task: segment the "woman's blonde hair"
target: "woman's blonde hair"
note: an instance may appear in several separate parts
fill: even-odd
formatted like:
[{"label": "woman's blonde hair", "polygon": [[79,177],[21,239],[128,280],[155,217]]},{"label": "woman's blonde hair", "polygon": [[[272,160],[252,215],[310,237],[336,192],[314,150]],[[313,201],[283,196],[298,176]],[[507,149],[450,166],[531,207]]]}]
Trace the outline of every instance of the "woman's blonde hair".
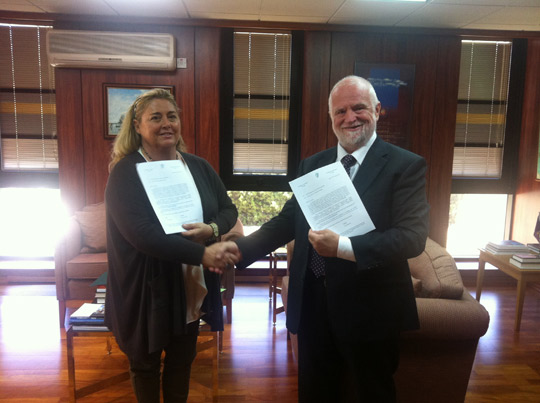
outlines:
[{"label": "woman's blonde hair", "polygon": [[[109,164],[109,172],[123,158],[127,155],[139,149],[141,145],[141,135],[136,132],[133,121],[135,120],[139,121],[143,113],[153,99],[163,99],[168,100],[179,113],[179,109],[171,92],[161,88],[156,88],[142,94],[137,97],[126,113],[118,134],[115,138],[111,155],[111,160]],[[181,134],[176,145],[177,151],[185,151],[186,148]]]}]

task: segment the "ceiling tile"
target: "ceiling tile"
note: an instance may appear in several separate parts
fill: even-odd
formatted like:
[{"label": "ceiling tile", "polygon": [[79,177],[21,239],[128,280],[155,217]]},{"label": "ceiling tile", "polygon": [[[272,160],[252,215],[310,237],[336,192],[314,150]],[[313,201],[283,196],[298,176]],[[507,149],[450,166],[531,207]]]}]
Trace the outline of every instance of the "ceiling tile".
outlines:
[{"label": "ceiling tile", "polygon": [[204,13],[211,14],[216,13],[217,15],[226,14],[249,14],[256,15],[258,20],[260,9],[261,0],[183,0],[184,3],[190,15],[193,17],[195,13]]},{"label": "ceiling tile", "polygon": [[369,0],[0,0],[0,11],[94,15],[116,15],[161,18],[194,18],[255,21],[296,22],[312,24],[352,24],[356,25],[476,29],[537,31],[540,24],[540,0],[431,0],[427,3],[405,2],[394,3]]},{"label": "ceiling tile", "polygon": [[412,3],[407,2],[399,3],[364,1],[352,0],[354,1],[347,1],[335,14],[328,23],[337,23],[371,25],[377,25],[392,26],[398,22],[404,17],[425,6],[424,4]]},{"label": "ceiling tile", "polygon": [[175,18],[187,18],[188,14],[182,2],[177,0],[155,0],[151,1],[145,0],[105,0],[118,15],[129,16],[145,16],[152,17]]},{"label": "ceiling tile", "polygon": [[339,8],[343,4],[344,0],[327,0],[323,1],[305,0],[262,0],[261,9],[261,15],[268,16],[272,15],[277,16],[320,17],[326,17],[333,15]]},{"label": "ceiling tile", "polygon": [[35,5],[49,13],[68,14],[79,14],[102,15],[117,15],[112,8],[103,0],[83,0],[85,1],[77,0],[68,1],[58,0],[31,0]]},{"label": "ceiling tile", "polygon": [[511,25],[515,24],[524,25],[536,25],[540,24],[540,6],[538,7],[505,7],[475,21],[479,23],[496,24],[507,24]]},{"label": "ceiling tile", "polygon": [[431,27],[454,28],[459,28],[467,24],[475,21],[503,8],[499,6],[466,6],[462,5],[432,4],[430,3],[405,18],[397,24],[398,26],[409,27]]}]

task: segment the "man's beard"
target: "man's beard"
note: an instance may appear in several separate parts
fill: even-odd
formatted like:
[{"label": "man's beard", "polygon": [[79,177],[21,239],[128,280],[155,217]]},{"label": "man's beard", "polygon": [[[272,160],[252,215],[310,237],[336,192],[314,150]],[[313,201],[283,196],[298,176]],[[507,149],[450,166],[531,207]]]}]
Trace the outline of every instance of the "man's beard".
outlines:
[{"label": "man's beard", "polygon": [[356,135],[356,133],[352,135],[344,136],[343,137],[345,144],[342,144],[342,146],[350,146],[353,148],[358,149],[364,146],[369,140],[376,131],[376,121],[371,124],[367,124],[363,125],[360,129],[360,134]]}]

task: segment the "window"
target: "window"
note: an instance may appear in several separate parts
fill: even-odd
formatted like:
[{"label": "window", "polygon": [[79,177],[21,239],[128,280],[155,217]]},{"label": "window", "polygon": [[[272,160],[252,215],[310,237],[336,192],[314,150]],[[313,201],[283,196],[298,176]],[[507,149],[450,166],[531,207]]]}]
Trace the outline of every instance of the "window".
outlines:
[{"label": "window", "polygon": [[242,221],[246,235],[253,232],[262,225],[267,222],[279,213],[285,204],[292,196],[292,192],[251,191],[229,191],[228,193],[231,199],[238,209],[238,218]]},{"label": "window", "polygon": [[453,175],[448,234],[446,247],[453,256],[460,258],[478,257],[478,249],[484,247],[489,241],[503,239],[508,236],[510,215],[519,143],[523,86],[522,79],[526,57],[526,41],[462,41],[453,167]]},{"label": "window", "polygon": [[55,244],[63,225],[61,218],[63,209],[58,188],[58,166],[54,70],[48,63],[45,45],[46,32],[52,27],[43,26],[11,24],[0,24],[0,213],[0,268],[37,268],[42,266],[30,259],[44,259],[48,264],[47,268],[55,268],[51,265]]},{"label": "window", "polygon": [[[265,223],[271,220],[274,216],[278,215],[285,204],[292,196],[292,192],[268,191],[229,191],[228,193],[231,199],[238,209],[238,217],[243,225],[244,235],[249,235],[259,229]],[[236,275],[247,276],[260,279],[264,277],[263,281],[268,281],[268,257],[264,257]],[[285,275],[286,261],[279,261],[277,262],[281,275]]]},{"label": "window", "polygon": [[54,84],[54,70],[47,61],[45,45],[46,32],[51,27],[19,25],[0,25],[0,93],[0,102],[1,168],[3,172],[20,172],[29,171],[58,172],[56,129],[56,118]]},{"label": "window", "polygon": [[520,71],[524,68],[525,54],[525,46],[523,42],[464,40],[462,44],[457,109],[453,167],[453,193],[512,193],[520,131],[521,102],[522,85],[519,81]]},{"label": "window", "polygon": [[291,35],[278,33],[234,32],[234,79],[233,174],[273,174],[282,175],[287,173],[288,124],[289,112]]},{"label": "window", "polygon": [[453,167],[453,177],[462,177],[500,178],[502,171],[502,157],[504,148],[506,115],[510,69],[511,42],[501,42],[463,41],[462,46],[455,145]]},{"label": "window", "polygon": [[297,154],[299,95],[300,90],[293,85],[301,81],[293,79],[301,68],[294,54],[299,54],[297,34],[286,32],[251,32],[229,31],[224,41],[224,49],[232,49],[222,53],[222,60],[224,61],[222,94],[225,94],[222,103],[222,150],[226,151],[221,157],[221,174],[228,188],[242,190],[288,190],[287,184],[296,170]]},{"label": "window", "polygon": [[53,258],[56,244],[65,231],[67,223],[67,210],[61,201],[59,189],[0,188],[0,249],[0,262],[6,258],[18,260]]},{"label": "window", "polygon": [[504,194],[452,194],[450,205],[450,216],[447,240],[447,249],[452,256],[464,258],[478,257],[479,253],[479,248],[484,248],[489,241],[494,241],[505,239],[507,232],[506,212],[509,201],[509,196]]}]

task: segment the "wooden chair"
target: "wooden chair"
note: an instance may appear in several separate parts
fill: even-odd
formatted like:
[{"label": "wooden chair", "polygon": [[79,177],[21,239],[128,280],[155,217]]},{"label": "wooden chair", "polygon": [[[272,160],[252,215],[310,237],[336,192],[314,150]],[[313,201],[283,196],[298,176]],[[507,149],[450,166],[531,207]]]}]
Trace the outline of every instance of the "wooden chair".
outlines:
[{"label": "wooden chair", "polygon": [[[233,268],[225,271],[222,275],[221,282],[222,290],[222,301],[226,311],[225,323],[231,324],[232,320],[232,299],[234,298],[235,286],[235,269]],[[244,228],[240,219],[237,219],[236,225],[220,237],[222,241],[233,241],[244,236]]]},{"label": "wooden chair", "polygon": [[282,293],[282,288],[277,285],[278,281],[278,262],[281,261],[287,260],[287,252],[282,247],[273,252],[269,256],[269,297],[272,301],[273,325],[277,324],[276,323],[276,318],[278,314],[286,311],[283,305],[277,307],[277,295]]},{"label": "wooden chair", "polygon": [[60,327],[64,327],[66,312],[66,308],[77,308],[84,302],[89,302],[94,299],[96,288],[91,285],[98,277],[108,270],[108,264],[106,250],[105,215],[105,203],[99,203],[86,206],[81,210],[76,212],[69,220],[68,228],[61,241],[57,244],[55,252],[55,269],[56,293],[59,305],[59,319]]}]

